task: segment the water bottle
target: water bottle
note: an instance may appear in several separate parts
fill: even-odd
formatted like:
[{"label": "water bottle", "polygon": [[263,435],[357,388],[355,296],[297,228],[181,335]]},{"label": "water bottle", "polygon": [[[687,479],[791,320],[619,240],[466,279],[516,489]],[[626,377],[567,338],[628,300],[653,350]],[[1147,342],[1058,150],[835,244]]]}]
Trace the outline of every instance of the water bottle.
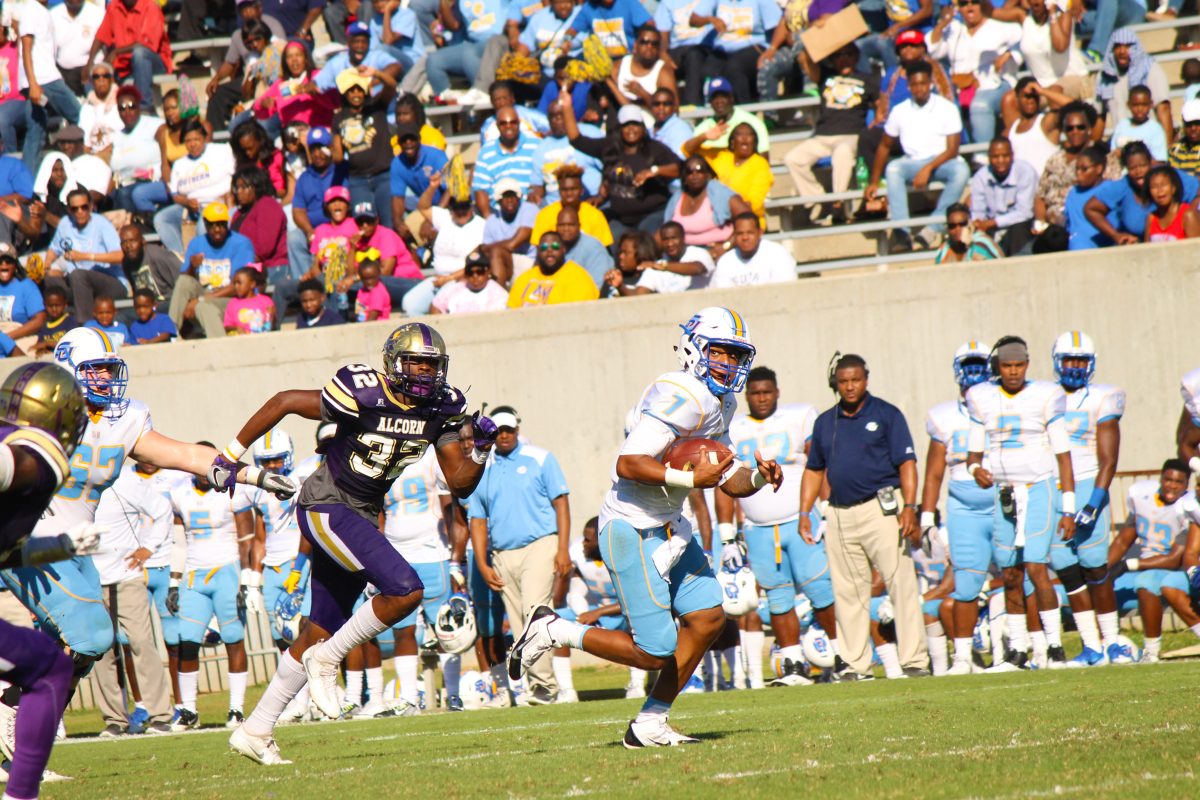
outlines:
[{"label": "water bottle", "polygon": [[860,156],[857,159],[854,170],[854,179],[857,188],[862,189],[866,187],[869,182],[870,176],[870,172],[864,158]]}]

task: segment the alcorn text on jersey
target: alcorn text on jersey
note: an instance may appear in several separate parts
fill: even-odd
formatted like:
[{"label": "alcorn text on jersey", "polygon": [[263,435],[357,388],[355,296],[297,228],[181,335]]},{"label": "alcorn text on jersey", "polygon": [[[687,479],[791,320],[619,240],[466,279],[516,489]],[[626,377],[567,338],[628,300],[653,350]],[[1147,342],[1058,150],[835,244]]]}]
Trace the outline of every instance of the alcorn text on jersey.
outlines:
[{"label": "alcorn text on jersey", "polygon": [[765,419],[757,419],[749,415],[737,415],[730,424],[729,435],[735,453],[742,464],[750,468],[756,464],[754,453],[759,450],[765,459],[777,461],[783,472],[784,479],[779,491],[760,491],[739,501],[747,522],[752,525],[773,525],[791,521],[799,517],[800,499],[800,483],[806,462],[805,447],[811,436],[818,411],[810,404],[789,404],[778,406],[775,412]]},{"label": "alcorn text on jersey", "polygon": [[1018,484],[1032,484],[1048,479],[1056,474],[1055,452],[1067,452],[1068,446],[1062,424],[1066,396],[1059,384],[1043,381],[1030,381],[1020,391],[1010,395],[997,383],[982,383],[969,388],[966,397],[967,409],[972,421],[968,445],[971,452],[984,452],[988,457],[990,470],[997,483]]}]

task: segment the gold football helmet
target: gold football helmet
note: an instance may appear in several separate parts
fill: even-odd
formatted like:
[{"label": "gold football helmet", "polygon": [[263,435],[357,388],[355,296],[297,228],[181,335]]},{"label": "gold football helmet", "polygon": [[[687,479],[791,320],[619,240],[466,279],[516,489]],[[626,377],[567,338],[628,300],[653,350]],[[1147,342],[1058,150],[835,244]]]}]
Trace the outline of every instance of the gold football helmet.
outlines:
[{"label": "gold football helmet", "polygon": [[16,369],[0,385],[0,418],[10,423],[38,428],[56,437],[69,460],[83,435],[88,419],[87,410],[81,388],[71,373],[62,367],[51,363],[32,363]]},{"label": "gold football helmet", "polygon": [[[425,399],[434,397],[440,393],[446,382],[449,360],[445,343],[441,335],[429,325],[422,323],[408,323],[397,328],[389,336],[383,349],[385,377],[392,388],[412,398]],[[432,364],[433,370],[424,374],[420,373],[421,363]]]}]

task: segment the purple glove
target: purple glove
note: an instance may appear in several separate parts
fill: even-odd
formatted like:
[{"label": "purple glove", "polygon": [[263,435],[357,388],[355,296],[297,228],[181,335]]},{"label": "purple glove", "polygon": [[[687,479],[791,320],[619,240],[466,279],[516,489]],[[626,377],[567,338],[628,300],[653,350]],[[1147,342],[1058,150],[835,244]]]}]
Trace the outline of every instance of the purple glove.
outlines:
[{"label": "purple glove", "polygon": [[214,488],[218,492],[232,491],[236,484],[237,473],[242,464],[231,461],[222,454],[218,454],[210,467],[206,476],[207,480]]},{"label": "purple glove", "polygon": [[475,448],[482,451],[488,450],[496,442],[498,428],[492,419],[477,411],[472,418],[472,432]]}]

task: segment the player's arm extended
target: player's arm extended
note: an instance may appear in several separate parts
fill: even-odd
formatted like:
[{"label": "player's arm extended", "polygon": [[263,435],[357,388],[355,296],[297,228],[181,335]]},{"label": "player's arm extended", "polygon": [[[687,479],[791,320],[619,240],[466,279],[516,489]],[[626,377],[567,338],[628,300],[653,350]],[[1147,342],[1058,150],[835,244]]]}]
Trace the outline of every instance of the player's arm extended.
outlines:
[{"label": "player's arm extended", "polygon": [[239,432],[235,441],[240,445],[243,452],[290,414],[317,421],[321,420],[321,390],[285,390],[274,395],[247,421]]},{"label": "player's arm extended", "polygon": [[754,453],[757,463],[754,469],[744,467],[739,469],[720,485],[722,492],[733,497],[747,497],[754,494],[769,483],[777,492],[783,481],[783,474],[781,468],[776,461],[763,459],[760,451]]}]

